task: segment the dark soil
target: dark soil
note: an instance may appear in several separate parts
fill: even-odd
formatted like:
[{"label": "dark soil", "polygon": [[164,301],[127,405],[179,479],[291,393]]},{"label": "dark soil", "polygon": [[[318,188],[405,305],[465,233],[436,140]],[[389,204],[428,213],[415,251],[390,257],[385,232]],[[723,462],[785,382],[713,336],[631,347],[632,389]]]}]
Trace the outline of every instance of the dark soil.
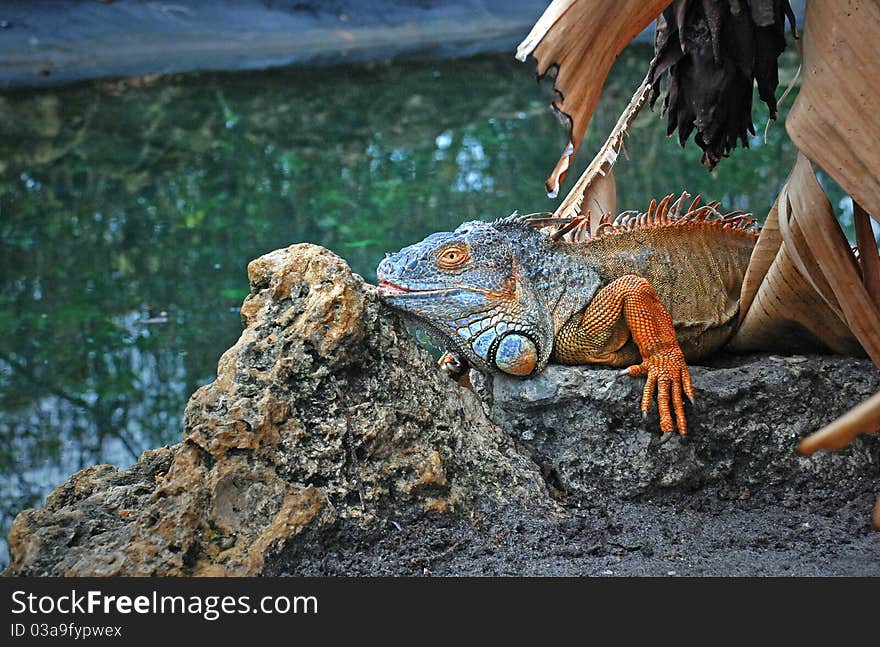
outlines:
[{"label": "dark soil", "polygon": [[502,515],[475,520],[430,514],[415,518],[390,520],[366,530],[346,522],[278,557],[268,565],[267,575],[398,575],[659,576],[880,576],[880,533],[870,529],[870,514],[878,483],[869,479],[848,483],[834,491],[743,492],[735,497],[719,488],[625,501],[564,500],[565,513],[558,521],[525,515],[515,509],[506,509]]}]

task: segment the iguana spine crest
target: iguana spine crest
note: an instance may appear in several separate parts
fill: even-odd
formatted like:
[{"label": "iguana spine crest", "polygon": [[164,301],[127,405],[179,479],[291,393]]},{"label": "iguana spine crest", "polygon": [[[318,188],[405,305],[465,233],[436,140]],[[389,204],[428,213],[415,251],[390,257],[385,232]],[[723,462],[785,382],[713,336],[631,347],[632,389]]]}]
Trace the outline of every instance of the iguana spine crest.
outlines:
[{"label": "iguana spine crest", "polygon": [[725,214],[720,211],[720,202],[714,201],[700,206],[701,196],[697,195],[686,209],[682,208],[691,195],[684,191],[676,200],[675,194],[670,194],[659,201],[653,199],[645,213],[633,210],[622,212],[612,219],[611,214],[603,214],[594,232],[590,229],[590,211],[572,218],[560,218],[538,214],[522,217],[528,224],[542,231],[553,240],[563,240],[570,243],[584,243],[604,237],[650,227],[673,226],[689,226],[695,223],[713,226],[722,229],[734,229],[744,231],[757,238],[757,224],[750,214],[737,210]]}]

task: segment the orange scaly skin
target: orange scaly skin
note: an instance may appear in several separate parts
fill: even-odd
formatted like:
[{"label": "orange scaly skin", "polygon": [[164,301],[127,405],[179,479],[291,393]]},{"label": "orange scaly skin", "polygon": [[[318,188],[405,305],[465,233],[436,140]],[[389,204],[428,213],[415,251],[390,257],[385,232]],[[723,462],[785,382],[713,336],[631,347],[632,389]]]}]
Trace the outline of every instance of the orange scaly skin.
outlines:
[{"label": "orange scaly skin", "polygon": [[627,351],[626,345],[630,335],[644,361],[639,364],[630,366],[620,373],[635,376],[647,376],[640,408],[646,417],[656,389],[661,429],[664,433],[672,432],[674,427],[670,402],[674,408],[680,434],[686,434],[687,425],[682,396],[683,392],[692,402],[695,396],[694,390],[683,352],[677,341],[672,318],[658,298],[652,286],[646,279],[633,275],[626,275],[617,279],[599,291],[578,320],[573,320],[556,335],[555,359],[561,363],[574,365],[590,363],[616,365],[633,362],[633,353]]}]

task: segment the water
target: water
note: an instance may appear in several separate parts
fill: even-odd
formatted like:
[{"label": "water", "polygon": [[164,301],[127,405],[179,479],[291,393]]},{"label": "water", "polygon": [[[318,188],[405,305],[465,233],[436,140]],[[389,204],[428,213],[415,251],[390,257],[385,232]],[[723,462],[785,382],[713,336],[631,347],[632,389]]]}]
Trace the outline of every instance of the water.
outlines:
[{"label": "water", "polygon": [[[188,75],[125,83],[103,82],[50,91],[8,93],[0,97],[0,511],[3,537],[17,511],[36,505],[72,472],[98,462],[128,467],[142,450],[179,440],[182,411],[190,393],[213,379],[217,359],[241,331],[238,308],[247,291],[246,263],[260,254],[304,240],[332,248],[370,281],[381,255],[466,220],[554,209],[542,186],[566,139],[563,130],[549,112],[550,84],[536,85],[532,68],[505,55],[454,61],[224,75]],[[694,144],[682,150],[664,134],[664,121],[648,112],[638,120],[617,171],[620,208],[644,208],[650,198],[683,189],[722,201],[726,207],[766,213],[793,163],[795,152],[780,123],[770,128],[768,141],[755,137],[750,152],[739,151],[710,175],[698,163],[700,151]],[[635,47],[616,64],[569,186],[596,150],[644,74],[651,51]],[[756,127],[763,133],[767,111],[756,108]],[[832,203],[848,206],[833,186]]]}]

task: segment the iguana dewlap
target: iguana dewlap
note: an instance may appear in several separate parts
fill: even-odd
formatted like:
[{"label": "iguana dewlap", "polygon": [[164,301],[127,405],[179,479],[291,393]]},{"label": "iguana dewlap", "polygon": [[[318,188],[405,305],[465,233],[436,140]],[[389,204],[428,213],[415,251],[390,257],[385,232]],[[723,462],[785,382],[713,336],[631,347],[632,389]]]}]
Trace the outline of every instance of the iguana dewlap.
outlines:
[{"label": "iguana dewlap", "polygon": [[687,432],[683,396],[695,397],[686,361],[700,358],[724,346],[737,327],[741,283],[758,235],[753,221],[737,213],[722,217],[713,204],[684,211],[681,199],[672,204],[671,196],[645,213],[622,213],[613,223],[605,221],[592,235],[584,231],[589,220],[564,221],[516,215],[490,223],[478,221],[463,224],[453,232],[437,233],[384,259],[377,269],[381,300],[410,317],[445,343],[449,351],[441,363],[525,377],[540,372],[549,362],[619,366],[631,376],[647,376],[640,409],[647,414],[656,391],[662,432]]}]

